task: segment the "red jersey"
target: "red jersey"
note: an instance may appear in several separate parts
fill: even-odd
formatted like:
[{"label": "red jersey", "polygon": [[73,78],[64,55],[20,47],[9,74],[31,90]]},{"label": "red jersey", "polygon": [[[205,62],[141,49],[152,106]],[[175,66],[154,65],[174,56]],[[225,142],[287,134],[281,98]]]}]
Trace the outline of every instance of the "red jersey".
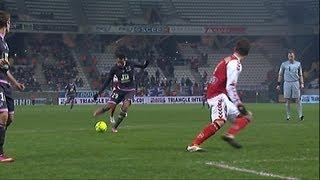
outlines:
[{"label": "red jersey", "polygon": [[236,55],[237,54],[233,54],[233,55],[226,57],[219,62],[212,74],[212,78],[211,76],[208,84],[207,97],[209,99],[214,97],[222,93],[227,95],[231,100],[234,104],[241,104],[241,101],[238,95],[236,88],[238,78],[240,73],[242,69],[242,66],[239,59]]}]

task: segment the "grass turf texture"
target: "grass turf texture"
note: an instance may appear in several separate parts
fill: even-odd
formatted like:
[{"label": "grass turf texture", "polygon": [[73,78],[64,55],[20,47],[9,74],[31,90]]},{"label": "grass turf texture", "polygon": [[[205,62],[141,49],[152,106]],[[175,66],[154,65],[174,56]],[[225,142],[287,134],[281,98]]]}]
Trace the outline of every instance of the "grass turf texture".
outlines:
[{"label": "grass turf texture", "polygon": [[[0,179],[17,178],[37,179],[42,178],[71,178],[75,179],[88,178],[110,179],[121,178],[139,179],[146,178],[179,178],[198,179],[205,178],[209,179],[236,178],[266,178],[266,177],[223,169],[219,169],[205,164],[210,161],[221,162],[233,166],[267,172],[280,175],[302,178],[319,178],[319,105],[304,105],[305,122],[300,123],[296,121],[297,116],[293,116],[290,122],[285,121],[284,104],[248,104],[247,108],[254,113],[254,121],[237,138],[245,148],[238,150],[234,149],[221,140],[220,136],[230,124],[228,123],[214,136],[205,142],[203,146],[207,151],[202,153],[185,153],[185,148],[209,120],[209,113],[207,109],[201,109],[201,105],[133,105],[127,117],[121,125],[118,134],[112,134],[109,128],[107,133],[100,134],[95,132],[93,127],[96,121],[103,118],[95,119],[90,115],[97,106],[76,106],[70,111],[68,106],[21,106],[16,108],[16,121],[9,129],[7,135],[6,152],[15,157],[16,162],[9,164],[0,164]],[[294,105],[292,114],[296,114]]]}]

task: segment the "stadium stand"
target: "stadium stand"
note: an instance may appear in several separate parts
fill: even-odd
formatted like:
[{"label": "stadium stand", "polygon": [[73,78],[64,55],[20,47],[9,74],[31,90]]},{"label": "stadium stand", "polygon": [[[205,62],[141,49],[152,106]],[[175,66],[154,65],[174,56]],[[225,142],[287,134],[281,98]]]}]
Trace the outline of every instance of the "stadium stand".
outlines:
[{"label": "stadium stand", "polygon": [[165,1],[161,0],[155,1],[157,0],[143,0],[145,1],[137,0],[129,0],[129,7],[133,14],[136,15],[143,15],[144,10],[149,7],[156,8],[158,9],[161,15],[169,15],[172,13],[168,10],[170,10],[170,6]]},{"label": "stadium stand", "polygon": [[264,4],[262,0],[248,0],[242,1],[222,0],[216,1],[212,4],[210,0],[197,1],[187,0],[172,0],[174,6],[179,16],[187,22],[187,24],[196,25],[251,25],[255,24],[255,25],[267,23],[271,20],[270,14]]},{"label": "stadium stand", "polygon": [[75,24],[75,23],[71,10],[71,4],[69,0],[53,0],[55,1],[49,0],[25,0],[25,7],[26,5],[27,14],[35,18],[31,21],[41,23],[59,23],[71,25],[69,24]]},{"label": "stadium stand", "polygon": [[[13,13],[13,20],[19,22],[29,22],[41,24],[56,24],[81,26],[86,25],[131,25],[144,24],[196,26],[223,25],[250,27],[255,26],[268,26],[291,23],[288,16],[296,6],[303,4],[304,16],[315,16],[298,23],[315,24],[319,19],[319,2],[315,0],[294,0],[290,1],[282,0],[246,0],[242,1],[226,0],[215,0],[213,4],[211,0],[194,1],[190,0],[127,0],[123,1],[109,0],[82,0],[78,1],[72,0],[26,0],[22,1],[12,0],[3,0],[4,8]],[[201,39],[206,37],[189,38],[185,39],[180,37],[166,36],[159,37],[153,36],[137,36],[117,35],[104,37],[99,35],[92,35],[80,41],[75,41],[76,48],[67,46],[64,42],[49,44],[52,42],[49,38],[45,44],[36,44],[29,41],[31,48],[36,49],[38,64],[30,71],[30,75],[41,85],[41,89],[47,90],[52,85],[59,85],[58,89],[61,89],[63,81],[68,79],[60,79],[60,75],[54,76],[53,68],[57,66],[68,70],[67,75],[77,80],[86,89],[95,89],[101,85],[101,75],[105,75],[114,63],[114,54],[118,51],[124,52],[130,60],[141,62],[147,59],[152,61],[149,68],[140,74],[148,74],[148,85],[152,76],[156,76],[159,71],[158,84],[173,84],[176,80],[181,86],[181,79],[189,78],[193,84],[200,84],[204,83],[202,75],[206,73],[210,74],[215,66],[222,57],[231,54],[232,38],[220,38],[222,43],[204,44]],[[266,82],[268,72],[278,68],[279,62],[285,57],[285,53],[291,44],[286,38],[270,37],[253,37],[247,36],[252,40],[255,48],[244,63],[244,70],[238,83],[247,86],[260,85]],[[79,19],[72,4],[79,3],[80,11],[85,19],[83,24],[77,24]],[[21,74],[26,65],[20,65],[16,73]],[[56,56],[56,51],[63,51],[61,58]],[[301,49],[305,48],[308,44],[304,43]],[[52,89],[57,91],[57,86]],[[62,72],[61,77],[66,75]]]},{"label": "stadium stand", "polygon": [[26,41],[27,45],[27,50],[28,52],[35,62],[33,66],[33,75],[35,79],[37,79],[40,85],[43,90],[63,90],[65,84],[71,80],[76,81],[80,89],[88,89],[89,87],[83,74],[79,74],[79,68],[75,61],[69,48],[64,44],[60,35],[44,36],[31,36],[32,40],[29,39]]},{"label": "stadium stand", "polygon": [[93,24],[113,24],[118,22],[122,19],[126,17],[126,12],[124,4],[126,4],[124,2],[115,0],[107,0],[109,1],[101,0],[91,0],[89,1],[85,0],[81,0],[84,12],[85,13],[87,17],[88,23]]},{"label": "stadium stand", "polygon": [[42,89],[40,84],[36,78],[35,75],[35,69],[37,65],[31,57],[23,56],[25,57],[16,57],[14,63],[14,64],[11,68],[11,72],[16,79],[24,84],[25,84],[26,89],[23,91],[35,91],[33,92],[41,91]]},{"label": "stadium stand", "polygon": [[48,0],[27,0],[23,1],[9,0],[5,0],[5,6],[7,10],[17,16],[19,22],[28,22],[44,24],[59,24],[74,25],[75,23],[74,17],[71,10],[71,0],[54,0],[56,1]]},{"label": "stadium stand", "polygon": [[[246,26],[275,25],[284,24],[288,23],[287,15],[294,11],[294,7],[298,6],[302,6],[304,13],[306,17],[312,16],[316,18],[306,18],[305,24],[316,24],[319,20],[319,2],[316,0],[295,0],[291,1],[281,0],[272,0],[268,1],[262,0],[245,0],[241,1],[225,0],[215,0],[213,4],[211,0],[192,1],[194,0],[130,0],[122,1],[110,0],[106,1],[102,0],[81,0],[81,5],[86,22],[93,25],[100,24],[146,24],[150,23],[176,25],[191,25],[195,26],[216,25]],[[11,0],[4,0],[4,4],[6,9],[15,14],[19,13],[18,16],[19,21],[26,22],[49,23],[75,24],[77,14],[72,12],[71,4],[78,1],[70,0],[27,0],[23,1]]]},{"label": "stadium stand", "polygon": [[[269,62],[269,61],[265,59],[264,55],[260,54],[249,54],[249,55],[246,60],[242,63],[243,65],[243,71],[240,76],[238,84],[246,85],[250,86],[251,85],[260,85],[265,82],[267,76],[267,72],[271,70],[272,66]],[[200,67],[199,70],[200,74],[203,74],[205,70],[208,73],[212,73],[212,72],[214,68],[222,58],[227,56],[230,54],[216,54],[212,55],[209,55],[209,58],[207,67]]]}]

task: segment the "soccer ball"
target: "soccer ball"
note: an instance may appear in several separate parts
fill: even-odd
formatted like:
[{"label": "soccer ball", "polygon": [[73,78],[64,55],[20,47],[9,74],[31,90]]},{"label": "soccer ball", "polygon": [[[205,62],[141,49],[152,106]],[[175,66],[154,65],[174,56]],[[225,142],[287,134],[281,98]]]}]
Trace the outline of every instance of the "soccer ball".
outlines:
[{"label": "soccer ball", "polygon": [[103,121],[99,121],[94,125],[96,126],[94,126],[96,131],[100,133],[106,132],[107,130],[107,124]]}]

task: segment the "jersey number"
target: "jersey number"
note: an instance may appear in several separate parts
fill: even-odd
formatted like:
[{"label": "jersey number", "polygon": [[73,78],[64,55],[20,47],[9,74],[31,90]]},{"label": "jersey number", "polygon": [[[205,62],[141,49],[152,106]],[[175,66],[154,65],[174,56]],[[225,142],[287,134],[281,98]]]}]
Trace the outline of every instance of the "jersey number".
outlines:
[{"label": "jersey number", "polygon": [[122,74],[121,81],[123,83],[131,81],[129,79],[129,75],[127,74]]},{"label": "jersey number", "polygon": [[119,95],[116,93],[112,93],[111,97],[114,99],[117,99]]},{"label": "jersey number", "polygon": [[5,101],[5,97],[2,91],[0,94],[0,100],[4,102]]}]

